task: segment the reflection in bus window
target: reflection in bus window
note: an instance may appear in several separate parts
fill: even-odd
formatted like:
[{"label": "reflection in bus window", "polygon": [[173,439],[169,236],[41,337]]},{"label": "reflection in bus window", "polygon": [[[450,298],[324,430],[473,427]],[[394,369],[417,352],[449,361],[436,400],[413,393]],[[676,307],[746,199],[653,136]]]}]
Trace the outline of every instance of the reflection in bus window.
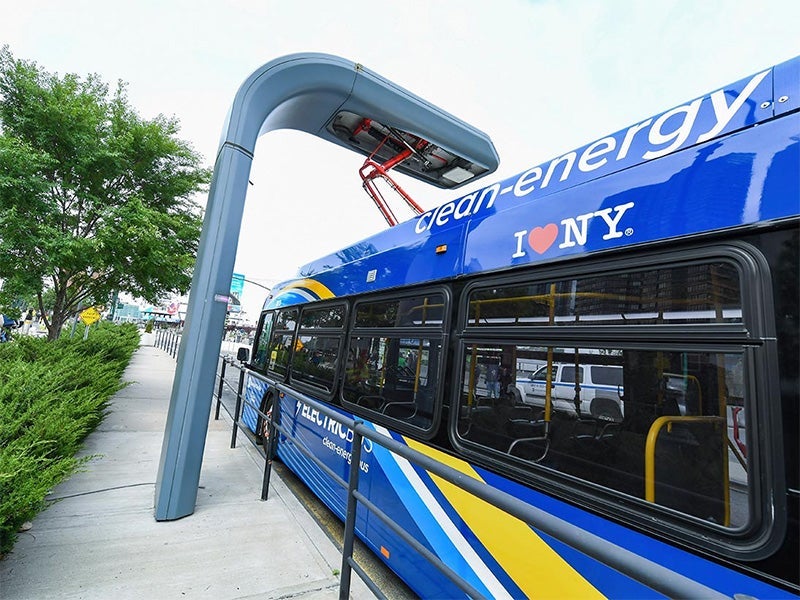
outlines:
[{"label": "reflection in bus window", "polygon": [[[461,377],[462,384],[457,433],[465,443],[491,450],[500,460],[539,466],[734,529],[748,526],[749,505],[745,450],[746,401],[732,394],[744,390],[741,353],[671,352],[641,349],[525,347],[509,344],[472,344],[465,346]],[[510,373],[499,397],[494,397],[486,382],[487,367],[496,364]],[[521,358],[543,365],[533,374],[516,370]]]},{"label": "reflection in bus window", "polygon": [[267,360],[269,355],[268,351],[274,314],[273,312],[266,312],[262,317],[261,325],[259,330],[258,337],[253,356],[252,363],[253,367],[263,372],[267,366]]},{"label": "reflection in bus window", "polygon": [[344,319],[345,309],[343,305],[334,305],[321,308],[305,309],[302,314],[300,326],[301,330],[306,329],[341,329],[344,324]]},{"label": "reflection in bus window", "polygon": [[275,326],[275,330],[293,330],[295,329],[298,313],[298,309],[289,309],[287,310],[283,310],[279,312]]},{"label": "reflection in bus window", "polygon": [[298,316],[298,308],[280,310],[277,314],[269,344],[268,350],[267,367],[269,371],[282,376],[286,375],[292,350],[292,343],[294,335],[294,331]]},{"label": "reflection in bus window", "polygon": [[321,389],[329,393],[334,389],[340,348],[344,334],[343,329],[345,321],[345,306],[341,303],[316,307],[305,307],[301,314],[299,331],[293,349],[291,381],[304,383]]},{"label": "reflection in bus window", "polygon": [[297,340],[292,360],[292,380],[310,384],[330,392],[333,388],[335,377],[340,341],[339,337],[304,335],[300,334]]},{"label": "reflection in bus window", "polygon": [[269,362],[268,367],[270,371],[282,375],[286,375],[292,348],[292,343],[293,335],[288,334],[282,335],[274,335],[269,350]]},{"label": "reflection in bus window", "polygon": [[469,325],[484,327],[502,325],[529,326],[589,326],[614,324],[633,325],[723,322],[730,323],[741,322],[741,308],[739,275],[735,265],[719,262],[669,267],[645,271],[509,286],[500,289],[492,288],[476,291],[471,295],[469,309]]},{"label": "reflection in bus window", "polygon": [[349,344],[343,395],[345,400],[365,410],[376,413],[421,429],[428,429],[433,423],[435,393],[438,380],[438,358],[441,352],[441,344],[438,340],[376,336],[362,336],[352,338]]},{"label": "reflection in bus window", "polygon": [[415,327],[431,327],[442,328],[443,318],[444,296],[439,293],[430,294],[380,301],[375,301],[359,304],[356,310],[355,328]]}]

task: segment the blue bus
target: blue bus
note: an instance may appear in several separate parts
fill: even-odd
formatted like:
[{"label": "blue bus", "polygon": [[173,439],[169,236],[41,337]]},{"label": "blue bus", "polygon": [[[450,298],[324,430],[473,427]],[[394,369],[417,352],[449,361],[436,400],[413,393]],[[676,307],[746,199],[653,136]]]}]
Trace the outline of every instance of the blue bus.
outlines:
[{"label": "blue bus", "polygon": [[[264,306],[249,363],[243,419],[254,433],[263,434],[263,420],[252,407],[268,415],[279,401],[281,425],[297,437],[277,439],[277,455],[335,514],[345,517],[346,493],[296,448],[300,444],[346,480],[354,433],[300,400],[300,393],[515,497],[729,597],[780,598],[800,595],[798,543],[799,406],[800,56],[681,105],[494,184],[478,189],[300,268],[297,278],[275,287]],[[366,439],[361,453],[359,490],[486,597],[658,598],[655,591],[488,505]],[[356,533],[422,598],[450,598],[465,595],[377,519],[359,510]],[[277,392],[276,382],[298,393]]]}]

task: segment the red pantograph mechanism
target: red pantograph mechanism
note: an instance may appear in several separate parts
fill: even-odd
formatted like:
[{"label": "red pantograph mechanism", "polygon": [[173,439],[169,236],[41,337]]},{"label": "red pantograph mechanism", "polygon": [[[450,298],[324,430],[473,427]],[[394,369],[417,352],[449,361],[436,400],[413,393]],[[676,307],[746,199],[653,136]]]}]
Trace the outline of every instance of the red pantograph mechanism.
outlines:
[{"label": "red pantograph mechanism", "polygon": [[[399,132],[395,135],[393,130],[389,128],[391,133],[387,134],[365,161],[359,171],[362,181],[362,186],[372,199],[390,226],[396,225],[398,221],[383,195],[376,185],[376,179],[382,179],[389,185],[391,189],[398,193],[415,214],[421,214],[425,211],[386,173],[392,168],[413,155],[417,155],[430,144],[421,138],[416,138],[413,145],[408,143]],[[382,163],[375,162],[374,157],[389,139],[396,145],[400,145],[406,147],[393,157]],[[353,138],[361,131],[369,130],[371,123],[370,119],[364,118],[353,133]]]}]

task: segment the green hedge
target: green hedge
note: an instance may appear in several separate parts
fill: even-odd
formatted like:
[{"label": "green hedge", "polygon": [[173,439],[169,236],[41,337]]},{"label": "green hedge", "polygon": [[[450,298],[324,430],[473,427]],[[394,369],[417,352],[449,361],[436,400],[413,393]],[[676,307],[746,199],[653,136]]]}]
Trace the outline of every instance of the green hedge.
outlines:
[{"label": "green hedge", "polygon": [[134,325],[117,326],[103,322],[91,328],[88,339],[83,340],[83,330],[79,329],[73,338],[64,337],[52,342],[37,338],[20,336],[10,343],[0,344],[0,557],[11,550],[21,524],[30,520],[46,506],[45,497],[53,487],[74,473],[86,459],[74,458],[85,438],[103,420],[108,400],[125,385],[121,381],[122,374],[139,342],[139,333]]}]

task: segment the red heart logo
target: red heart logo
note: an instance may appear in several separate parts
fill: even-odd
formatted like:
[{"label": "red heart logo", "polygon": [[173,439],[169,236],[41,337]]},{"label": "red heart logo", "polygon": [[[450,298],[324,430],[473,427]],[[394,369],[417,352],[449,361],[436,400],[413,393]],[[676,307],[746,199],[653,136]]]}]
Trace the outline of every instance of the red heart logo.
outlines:
[{"label": "red heart logo", "polygon": [[535,227],[530,233],[528,238],[529,244],[538,254],[542,254],[550,248],[556,239],[558,232],[558,228],[556,224],[551,223],[543,227]]}]

